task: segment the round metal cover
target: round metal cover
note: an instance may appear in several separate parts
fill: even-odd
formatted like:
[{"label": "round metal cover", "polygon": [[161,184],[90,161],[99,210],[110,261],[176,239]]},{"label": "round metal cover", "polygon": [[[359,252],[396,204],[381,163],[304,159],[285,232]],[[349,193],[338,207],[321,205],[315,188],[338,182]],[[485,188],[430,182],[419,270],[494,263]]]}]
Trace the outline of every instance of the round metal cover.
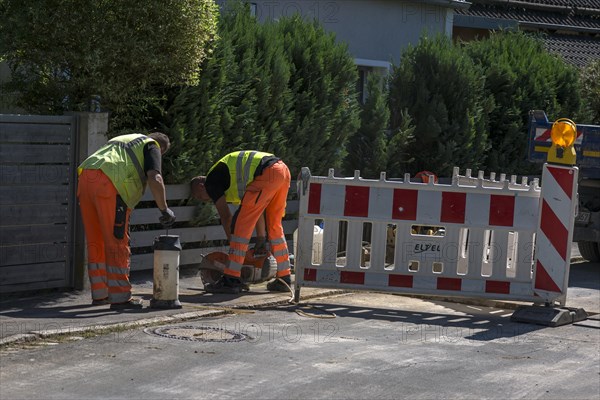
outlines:
[{"label": "round metal cover", "polygon": [[168,338],[181,340],[205,342],[239,342],[247,339],[249,335],[229,330],[204,326],[162,326],[160,327],[143,329],[145,333]]}]

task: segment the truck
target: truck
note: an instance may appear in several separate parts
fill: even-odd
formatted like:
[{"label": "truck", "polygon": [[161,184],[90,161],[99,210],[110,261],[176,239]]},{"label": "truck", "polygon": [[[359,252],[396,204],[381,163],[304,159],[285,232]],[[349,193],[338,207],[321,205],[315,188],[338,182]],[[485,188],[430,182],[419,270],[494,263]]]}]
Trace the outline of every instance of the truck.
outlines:
[{"label": "truck", "polygon": [[[576,124],[577,136],[574,145],[577,157],[577,165],[579,169],[578,210],[575,220],[573,239],[577,244],[582,257],[592,262],[600,262],[600,125],[590,125]],[[551,144],[550,134],[553,122],[549,121],[545,112],[540,110],[533,110],[529,112],[528,136],[528,161],[541,163],[546,161]]]}]

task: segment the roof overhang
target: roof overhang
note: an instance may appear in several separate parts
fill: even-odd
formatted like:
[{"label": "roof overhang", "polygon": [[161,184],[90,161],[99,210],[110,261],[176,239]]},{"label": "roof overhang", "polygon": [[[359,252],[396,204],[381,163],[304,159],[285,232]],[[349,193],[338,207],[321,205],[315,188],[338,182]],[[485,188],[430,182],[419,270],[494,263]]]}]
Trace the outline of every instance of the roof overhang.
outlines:
[{"label": "roof overhang", "polygon": [[516,29],[519,25],[518,21],[514,20],[476,16],[455,14],[453,18],[453,24],[458,27],[491,30],[502,29]]},{"label": "roof overhang", "polygon": [[596,28],[591,28],[578,26],[568,25],[560,25],[554,24],[540,23],[525,21],[519,21],[519,26],[525,28],[543,29],[559,31],[573,32],[577,32],[590,34],[595,36],[600,35],[600,30]]},{"label": "roof overhang", "polygon": [[391,68],[391,63],[386,61],[374,60],[369,59],[355,58],[354,60],[356,65],[359,66],[377,68],[384,68],[390,70]]},{"label": "roof overhang", "polygon": [[430,4],[439,6],[443,6],[454,9],[467,9],[471,6],[471,2],[466,0],[425,0],[417,2],[420,4]]}]

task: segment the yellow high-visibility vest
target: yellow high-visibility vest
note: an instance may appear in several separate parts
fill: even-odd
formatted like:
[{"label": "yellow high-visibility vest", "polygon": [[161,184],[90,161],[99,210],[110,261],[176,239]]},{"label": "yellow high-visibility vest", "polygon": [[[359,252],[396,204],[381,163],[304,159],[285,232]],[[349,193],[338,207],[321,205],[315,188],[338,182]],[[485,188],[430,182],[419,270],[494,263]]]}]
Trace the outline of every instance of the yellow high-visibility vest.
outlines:
[{"label": "yellow high-visibility vest", "polygon": [[240,204],[247,185],[254,180],[254,175],[262,159],[267,156],[273,156],[273,154],[256,151],[237,151],[228,154],[222,158],[209,169],[208,174],[215,168],[218,163],[222,162],[226,164],[229,170],[230,176],[230,186],[225,192],[226,202],[234,204]]},{"label": "yellow high-visibility vest", "polygon": [[85,160],[78,168],[78,173],[85,169],[100,169],[109,178],[128,207],[132,209],[137,205],[143,195],[146,185],[147,178],[144,169],[144,160],[143,151],[146,144],[152,142],[158,144],[155,140],[147,136],[140,134],[129,134],[113,138],[97,151]]}]

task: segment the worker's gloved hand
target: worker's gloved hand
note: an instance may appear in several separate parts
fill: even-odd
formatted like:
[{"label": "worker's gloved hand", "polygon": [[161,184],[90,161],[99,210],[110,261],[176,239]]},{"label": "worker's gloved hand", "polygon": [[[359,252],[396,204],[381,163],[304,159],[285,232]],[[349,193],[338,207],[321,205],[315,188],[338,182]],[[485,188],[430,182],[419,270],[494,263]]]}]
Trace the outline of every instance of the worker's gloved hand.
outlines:
[{"label": "worker's gloved hand", "polygon": [[160,223],[162,224],[164,228],[168,228],[172,226],[176,219],[176,217],[174,213],[171,209],[167,208],[167,209],[161,211],[162,215],[159,219]]},{"label": "worker's gloved hand", "polygon": [[266,243],[267,245],[266,237],[262,236],[258,236],[256,239],[256,243],[254,247],[254,257],[259,257],[266,256],[267,254],[267,248]]}]

